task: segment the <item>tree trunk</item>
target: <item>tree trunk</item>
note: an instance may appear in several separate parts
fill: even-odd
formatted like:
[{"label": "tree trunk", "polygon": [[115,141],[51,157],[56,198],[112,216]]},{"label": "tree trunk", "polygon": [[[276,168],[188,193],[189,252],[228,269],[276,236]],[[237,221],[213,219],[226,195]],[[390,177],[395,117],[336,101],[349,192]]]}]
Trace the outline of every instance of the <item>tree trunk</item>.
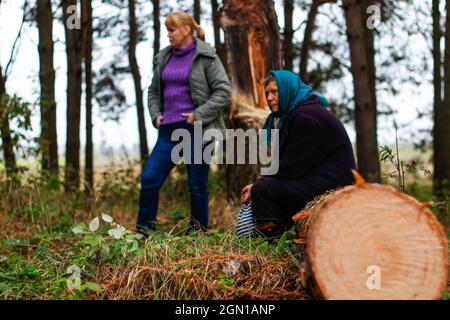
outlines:
[{"label": "tree trunk", "polygon": [[215,48],[218,55],[228,72],[228,62],[226,58],[226,50],[225,45],[221,42],[220,35],[220,24],[219,9],[217,0],[211,0],[212,16],[214,35]]},{"label": "tree trunk", "polygon": [[375,299],[380,300],[440,299],[447,286],[448,270],[448,247],[444,229],[435,216],[427,207],[432,202],[420,203],[415,199],[402,193],[390,186],[366,183],[358,176],[357,183],[326,195],[307,205],[307,209],[293,216],[300,238],[296,242],[305,243],[305,261],[301,277],[303,287],[309,290],[311,296],[321,299]]},{"label": "tree trunk", "polygon": [[3,148],[5,164],[7,176],[10,178],[14,178],[17,171],[16,158],[15,160],[13,140],[11,136],[8,113],[2,104],[7,103],[6,90],[6,75],[4,78],[1,64],[0,66],[0,129],[0,133],[2,141],[2,148]]},{"label": "tree trunk", "polygon": [[93,76],[92,71],[92,52],[93,48],[92,25],[92,5],[90,0],[83,0],[82,3],[83,30],[84,46],[85,72],[85,85],[86,113],[86,135],[85,158],[85,178],[86,184],[85,191],[90,194],[94,189],[94,167],[93,144],[93,139],[92,130],[93,126],[92,119],[92,103],[93,95],[92,80]]},{"label": "tree trunk", "polygon": [[375,89],[372,77],[374,70],[368,55],[368,40],[364,31],[365,25],[362,7],[364,4],[356,0],[344,0],[343,5],[347,27],[347,33],[350,50],[351,62],[351,69],[353,77],[355,101],[355,119],[357,151],[358,164],[359,170],[364,177],[370,181],[380,181],[380,165],[378,152],[377,135],[377,123],[376,119],[377,115],[376,105],[373,98]]},{"label": "tree trunk", "polygon": [[293,20],[293,15],[294,5],[293,0],[284,0],[284,16],[285,20],[284,35],[283,43],[284,65],[284,69],[292,71],[293,65],[293,23],[292,18]]},{"label": "tree trunk", "polygon": [[[368,7],[372,5],[376,5],[376,2],[373,0],[363,0],[361,8],[362,12],[361,14],[363,18],[362,22],[365,27],[363,29],[366,48],[366,54],[369,68],[368,73],[370,87],[373,88],[372,93],[372,104],[377,107],[376,90],[376,79],[375,58],[374,37],[374,33],[373,29],[366,26],[367,21],[370,15],[367,11]],[[377,122],[377,118],[378,117],[374,116],[375,122]]]},{"label": "tree trunk", "polygon": [[442,118],[442,139],[445,143],[442,151],[444,156],[442,166],[442,176],[439,177],[439,180],[443,182],[448,194],[450,193],[450,130],[449,126],[450,120],[450,0],[446,0],[446,5],[447,10],[446,19],[445,47],[444,66],[444,104],[442,105],[442,109],[443,114]]},{"label": "tree trunk", "polygon": [[53,20],[52,5],[50,0],[38,0],[37,5],[37,19],[39,35],[39,44],[38,48],[40,63],[40,70],[39,75],[40,79],[41,95],[40,105],[41,111],[41,137],[42,167],[43,173],[50,172],[58,177],[58,147],[57,136],[56,113],[55,88],[55,71],[53,62],[54,54],[54,45],[52,37],[53,31]]},{"label": "tree trunk", "polygon": [[[450,0],[446,2],[447,13],[446,18],[445,45],[444,63],[443,67],[444,71],[444,77],[442,83],[441,73],[442,67],[440,41],[442,37],[442,31],[439,23],[440,17],[438,0],[433,0],[433,39],[434,47],[433,51],[434,63],[434,88],[435,92],[434,105],[434,190],[437,195],[444,195],[450,193],[450,132],[448,124],[450,123],[450,30]],[[442,84],[444,91],[443,100],[441,96]]]},{"label": "tree trunk", "polygon": [[336,3],[336,0],[313,0],[308,16],[302,45],[301,49],[299,73],[304,82],[309,82],[308,67],[309,53],[312,46],[312,35],[314,31],[316,18],[320,6],[323,4],[333,2],[331,3]]},{"label": "tree trunk", "polygon": [[[225,31],[228,48],[228,53],[230,64],[230,75],[233,91],[231,114],[231,128],[238,128],[247,129],[248,125],[243,121],[241,115],[246,114],[256,118],[262,114],[267,117],[267,105],[263,85],[264,80],[269,70],[274,69],[280,69],[282,64],[280,45],[280,37],[278,29],[277,18],[272,0],[253,0],[244,2],[236,0],[226,0],[221,11],[221,24]],[[235,199],[239,197],[242,186],[255,178],[258,174],[256,165],[229,165],[227,169],[228,199]],[[253,122],[262,123],[260,121]]]},{"label": "tree trunk", "polygon": [[194,15],[193,17],[197,24],[201,24],[200,23],[201,7],[200,0],[194,0]]},{"label": "tree trunk", "polygon": [[134,82],[136,99],[137,112],[138,124],[140,143],[140,153],[141,165],[144,166],[146,160],[148,155],[148,147],[144,114],[143,95],[141,84],[141,77],[136,57],[137,35],[137,28],[135,10],[135,0],[129,0],[129,22],[130,30],[128,54],[129,56],[129,61]]},{"label": "tree trunk", "polygon": [[160,50],[160,34],[161,30],[160,21],[160,1],[158,0],[152,0],[153,6],[153,20],[154,32],[153,57],[157,56],[156,55]]},{"label": "tree trunk", "polygon": [[[2,142],[2,146],[4,154],[6,171],[8,177],[14,178],[17,168],[13,145],[13,141],[11,137],[8,114],[7,111],[0,109],[0,130]],[[6,92],[6,88],[5,79],[3,75],[1,65],[0,66],[0,106],[7,102]]]},{"label": "tree trunk", "polygon": [[63,17],[63,21],[65,28],[67,61],[67,121],[66,150],[65,191],[78,191],[80,182],[80,140],[79,136],[80,132],[80,114],[82,79],[82,49],[83,43],[81,30],[75,29],[69,29],[68,20],[70,16],[67,10],[69,7],[77,4],[77,0],[62,0]]},{"label": "tree trunk", "polygon": [[442,169],[440,165],[442,164],[442,158],[443,142],[441,136],[441,121],[442,99],[442,64],[441,47],[442,29],[440,25],[440,21],[441,17],[440,12],[440,0],[433,0],[432,3],[433,27],[433,74],[434,96],[433,106],[434,116],[433,139],[433,148],[434,186],[435,193],[439,193],[441,188],[440,178]]}]

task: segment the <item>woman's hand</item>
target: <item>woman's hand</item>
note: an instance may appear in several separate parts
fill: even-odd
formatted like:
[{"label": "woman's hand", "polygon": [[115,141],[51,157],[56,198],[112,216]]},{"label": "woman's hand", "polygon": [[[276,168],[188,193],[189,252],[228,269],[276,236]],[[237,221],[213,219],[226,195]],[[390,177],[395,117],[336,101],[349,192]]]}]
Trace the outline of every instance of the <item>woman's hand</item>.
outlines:
[{"label": "woman's hand", "polygon": [[241,192],[241,204],[248,203],[246,202],[251,201],[251,190],[253,186],[253,184],[249,184],[244,187]]},{"label": "woman's hand", "polygon": [[158,116],[156,119],[156,127],[159,128],[163,119],[163,116]]},{"label": "woman's hand", "polygon": [[193,125],[195,120],[194,118],[194,114],[192,113],[183,113],[180,115],[186,118],[186,122]]}]

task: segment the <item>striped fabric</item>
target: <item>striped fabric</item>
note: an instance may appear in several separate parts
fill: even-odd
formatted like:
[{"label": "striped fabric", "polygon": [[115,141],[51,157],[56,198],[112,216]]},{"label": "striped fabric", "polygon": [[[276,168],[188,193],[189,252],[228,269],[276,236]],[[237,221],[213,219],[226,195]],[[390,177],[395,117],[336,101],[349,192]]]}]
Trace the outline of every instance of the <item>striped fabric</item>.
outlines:
[{"label": "striped fabric", "polygon": [[251,204],[250,202],[247,203],[242,205],[239,212],[237,219],[237,221],[236,232],[238,237],[251,237],[255,235],[256,221],[256,220],[253,214]]}]

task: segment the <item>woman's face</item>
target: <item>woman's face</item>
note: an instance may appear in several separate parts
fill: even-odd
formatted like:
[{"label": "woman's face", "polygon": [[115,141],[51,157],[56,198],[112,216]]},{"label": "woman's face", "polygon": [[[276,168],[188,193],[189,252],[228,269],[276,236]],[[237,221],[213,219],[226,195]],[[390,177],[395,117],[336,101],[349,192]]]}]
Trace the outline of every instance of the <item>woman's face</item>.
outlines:
[{"label": "woman's face", "polygon": [[170,43],[173,48],[183,48],[192,42],[192,38],[191,33],[189,26],[181,26],[177,28],[170,26],[166,29],[168,30],[168,36]]},{"label": "woman's face", "polygon": [[278,87],[276,81],[270,81],[265,88],[265,91],[266,99],[272,112],[275,113],[279,111],[278,100]]}]

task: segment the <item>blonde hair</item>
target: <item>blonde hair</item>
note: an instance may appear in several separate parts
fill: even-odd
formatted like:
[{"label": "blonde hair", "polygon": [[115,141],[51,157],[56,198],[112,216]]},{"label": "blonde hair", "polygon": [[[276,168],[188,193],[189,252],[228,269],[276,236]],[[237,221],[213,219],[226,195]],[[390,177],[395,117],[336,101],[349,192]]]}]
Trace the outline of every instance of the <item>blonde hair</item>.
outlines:
[{"label": "blonde hair", "polygon": [[182,26],[189,26],[191,30],[193,38],[194,36],[204,41],[205,39],[205,34],[204,30],[201,26],[197,24],[193,17],[188,14],[184,12],[173,12],[168,15],[165,20],[165,25],[168,29],[170,27],[174,28],[178,28]]}]

